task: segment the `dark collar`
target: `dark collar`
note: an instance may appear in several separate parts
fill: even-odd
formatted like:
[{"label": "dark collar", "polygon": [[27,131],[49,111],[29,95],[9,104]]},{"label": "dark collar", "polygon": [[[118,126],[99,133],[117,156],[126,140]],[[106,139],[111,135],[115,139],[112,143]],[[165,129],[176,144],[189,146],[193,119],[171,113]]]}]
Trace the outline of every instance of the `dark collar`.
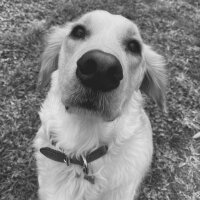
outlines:
[{"label": "dark collar", "polygon": [[103,156],[107,153],[108,147],[109,146],[105,145],[98,148],[89,154],[84,157],[82,156],[78,158],[74,157],[76,156],[70,157],[69,157],[64,153],[60,151],[48,147],[44,147],[40,149],[40,152],[45,156],[48,158],[58,162],[65,163],[66,163],[68,167],[70,164],[74,164],[79,165],[82,167],[85,174],[88,174],[88,163],[89,163]]}]

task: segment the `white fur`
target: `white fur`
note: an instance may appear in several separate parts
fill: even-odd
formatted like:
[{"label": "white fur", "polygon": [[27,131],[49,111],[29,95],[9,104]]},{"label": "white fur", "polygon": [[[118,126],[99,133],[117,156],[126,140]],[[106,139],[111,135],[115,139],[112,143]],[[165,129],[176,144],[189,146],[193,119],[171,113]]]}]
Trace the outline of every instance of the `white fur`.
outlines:
[{"label": "white fur", "polygon": [[[126,105],[122,107],[117,118],[113,121],[109,122],[103,119],[102,117],[84,112],[67,112],[63,103],[63,82],[60,71],[64,69],[60,66],[64,61],[63,46],[60,51],[60,57],[58,69],[52,75],[51,87],[40,111],[41,125],[34,142],[38,169],[39,191],[40,200],[132,200],[136,195],[137,189],[149,167],[151,162],[153,149],[152,140],[152,132],[149,120],[142,107],[142,97],[140,92],[136,86],[140,83],[143,75],[143,71],[147,70],[141,61],[141,69],[134,75],[134,79],[129,86],[127,82],[131,77],[124,77],[124,81],[123,85],[122,94],[129,97],[125,100],[121,96],[121,102],[125,102]],[[58,150],[63,149],[67,155],[84,155],[104,144],[107,144],[109,148],[106,155],[92,162],[89,167],[95,177],[95,184],[92,184],[83,178],[83,171],[80,166],[74,165],[67,166],[63,163],[56,162],[47,158],[38,151],[42,147],[50,147]],[[124,75],[130,76],[128,70],[130,63],[136,63],[140,61],[129,60],[117,50],[118,57],[123,64]],[[118,20],[119,16],[108,18],[104,11],[95,11],[98,13],[93,17],[98,19],[97,15],[106,15],[106,19],[114,20]],[[156,61],[151,58],[158,69],[159,56],[156,52]],[[57,141],[55,146],[51,144],[51,139],[50,134],[53,134],[53,140]],[[78,54],[74,53],[69,63],[73,65],[73,60]],[[73,69],[69,67],[68,71],[72,74]],[[110,41],[112,45],[117,41]],[[130,86],[134,85],[132,92]],[[124,19],[123,23],[128,23]],[[60,46],[63,43],[59,41]],[[104,31],[101,36],[103,38]],[[77,174],[81,176],[77,178]],[[105,27],[105,24],[100,25]],[[107,45],[109,48],[109,41]]]}]

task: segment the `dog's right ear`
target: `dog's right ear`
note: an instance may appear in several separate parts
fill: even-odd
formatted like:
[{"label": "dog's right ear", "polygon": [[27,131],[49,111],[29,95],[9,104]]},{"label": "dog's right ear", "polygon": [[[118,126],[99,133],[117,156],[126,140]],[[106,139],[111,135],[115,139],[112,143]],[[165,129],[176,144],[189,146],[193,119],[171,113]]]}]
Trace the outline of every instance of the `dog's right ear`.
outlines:
[{"label": "dog's right ear", "polygon": [[41,68],[39,74],[38,82],[37,87],[40,89],[46,86],[50,81],[51,73],[57,69],[58,67],[58,59],[61,46],[64,39],[66,35],[66,29],[64,28],[58,27],[54,27],[52,28],[51,28],[49,33],[47,34],[46,39],[46,46],[44,51],[42,55]]},{"label": "dog's right ear", "polygon": [[155,101],[160,108],[162,110],[166,112],[166,106],[165,93],[167,81],[167,74],[165,68],[165,61],[163,57],[152,50],[149,46],[145,45],[144,46],[143,52],[145,72],[144,78],[141,84],[140,89]]}]

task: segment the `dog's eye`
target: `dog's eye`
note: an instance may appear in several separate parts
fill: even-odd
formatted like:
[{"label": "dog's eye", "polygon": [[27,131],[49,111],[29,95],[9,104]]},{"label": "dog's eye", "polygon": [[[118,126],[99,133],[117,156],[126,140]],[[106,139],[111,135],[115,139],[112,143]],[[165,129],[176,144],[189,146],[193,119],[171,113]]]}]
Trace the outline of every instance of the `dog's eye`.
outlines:
[{"label": "dog's eye", "polygon": [[84,26],[80,25],[78,25],[74,27],[71,32],[70,36],[74,38],[75,39],[84,39],[86,35],[86,31],[87,32]]},{"label": "dog's eye", "polygon": [[131,52],[131,53],[140,54],[141,52],[141,47],[140,43],[136,40],[133,39],[127,42],[127,50]]}]

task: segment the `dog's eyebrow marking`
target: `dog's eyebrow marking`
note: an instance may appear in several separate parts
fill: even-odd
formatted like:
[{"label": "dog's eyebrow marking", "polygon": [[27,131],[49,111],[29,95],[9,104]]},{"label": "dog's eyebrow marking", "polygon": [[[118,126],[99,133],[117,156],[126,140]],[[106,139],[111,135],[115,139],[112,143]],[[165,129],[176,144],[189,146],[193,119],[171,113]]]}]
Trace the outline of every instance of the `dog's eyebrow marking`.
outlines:
[{"label": "dog's eyebrow marking", "polygon": [[85,24],[77,22],[78,23],[74,23],[71,27],[71,29],[72,31],[75,27],[80,26],[84,27],[85,29]]},{"label": "dog's eyebrow marking", "polygon": [[133,27],[129,27],[124,34],[122,38],[123,43],[127,43],[129,41],[133,40],[139,43],[140,45],[141,43],[141,42],[139,38],[141,38],[137,36],[139,36],[139,33],[136,29],[135,31]]},{"label": "dog's eyebrow marking", "polygon": [[77,24],[81,24],[86,26],[90,24],[91,22],[91,17],[86,17],[82,18],[83,17],[79,18],[73,23]]},{"label": "dog's eyebrow marking", "polygon": [[129,27],[126,32],[127,38],[128,36],[131,37],[136,36],[137,35],[137,31],[135,30],[136,28],[132,26],[133,27]]}]

